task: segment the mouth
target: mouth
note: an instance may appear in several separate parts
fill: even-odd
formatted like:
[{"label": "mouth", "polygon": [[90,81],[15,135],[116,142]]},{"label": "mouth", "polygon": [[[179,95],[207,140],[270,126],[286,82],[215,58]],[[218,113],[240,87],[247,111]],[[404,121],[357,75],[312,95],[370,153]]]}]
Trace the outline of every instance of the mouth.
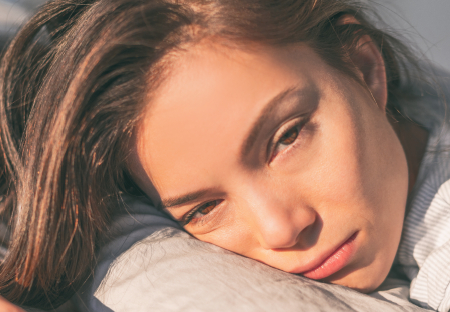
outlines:
[{"label": "mouth", "polygon": [[358,232],[356,232],[348,239],[334,251],[323,260],[318,266],[310,270],[300,273],[304,276],[311,279],[318,280],[323,279],[337,272],[347,265],[347,264],[354,253],[356,248],[354,242],[357,236]]}]

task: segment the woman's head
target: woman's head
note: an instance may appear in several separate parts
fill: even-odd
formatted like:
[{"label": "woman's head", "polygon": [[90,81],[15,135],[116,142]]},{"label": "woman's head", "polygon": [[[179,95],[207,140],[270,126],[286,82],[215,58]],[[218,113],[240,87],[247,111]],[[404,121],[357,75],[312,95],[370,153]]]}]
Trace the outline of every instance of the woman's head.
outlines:
[{"label": "woman's head", "polygon": [[198,238],[286,271],[347,286],[364,291],[370,291],[378,287],[387,275],[393,261],[400,238],[408,185],[408,172],[403,149],[386,116],[386,86],[382,60],[373,43],[368,42],[356,52],[364,62],[355,61],[367,87],[325,63],[311,48],[304,44],[279,48],[264,46],[248,51],[232,49],[208,41],[189,50],[179,60],[180,64],[155,93],[136,131],[137,145],[134,176],[143,190],[155,189],[156,193],[149,192],[155,203],[164,208],[183,224],[188,231]]},{"label": "woman's head", "polygon": [[[149,92],[146,108],[135,128],[136,149],[129,162],[135,180],[157,205],[163,208],[183,224],[188,231],[198,238],[286,271],[347,286],[364,291],[370,291],[378,287],[387,275],[393,261],[400,238],[408,186],[408,173],[404,151],[386,115],[388,87],[384,62],[375,40],[362,30],[360,22],[346,11],[340,11],[326,18],[326,8],[318,14],[312,13],[315,7],[329,3],[299,2],[307,7],[303,20],[264,10],[286,21],[268,21],[260,15],[245,12],[247,26],[222,24],[211,15],[206,26],[200,23],[189,26],[189,40],[169,53],[170,68],[166,77],[156,89]],[[353,30],[352,36],[340,37],[337,30],[341,27]],[[251,27],[251,17],[255,26],[266,20],[267,33]]]},{"label": "woman's head", "polygon": [[[84,278],[109,219],[123,192],[137,193],[131,175],[146,194],[152,194],[150,180],[164,199],[182,194],[207,188],[215,192],[211,198],[218,207],[226,202],[230,189],[221,188],[229,178],[235,189],[230,211],[236,211],[241,202],[247,204],[247,228],[235,227],[232,231],[256,229],[262,217],[249,214],[259,207],[271,215],[270,206],[290,207],[290,214],[271,216],[273,223],[263,230],[276,231],[280,217],[295,219],[296,228],[287,228],[263,243],[264,233],[244,238],[269,250],[281,242],[285,248],[293,247],[294,236],[307,239],[301,249],[306,252],[311,246],[321,246],[305,256],[314,259],[296,266],[291,263],[281,268],[289,271],[306,270],[337,244],[358,232],[356,242],[381,230],[365,231],[376,221],[384,222],[391,212],[391,206],[404,205],[404,193],[390,199],[393,187],[384,174],[390,170],[402,176],[404,165],[398,143],[386,121],[385,109],[394,102],[386,102],[386,94],[395,95],[399,87],[399,60],[388,42],[394,42],[401,51],[405,51],[401,45],[369,24],[360,11],[360,6],[346,1],[187,1],[55,1],[49,3],[25,26],[3,57],[0,111],[4,159],[7,169],[3,176],[9,198],[5,205],[12,214],[14,234],[9,254],[2,266],[3,292],[9,299],[43,305],[42,292],[51,300],[62,299],[61,292],[71,293]],[[310,149],[307,156],[299,149],[289,153],[296,161],[288,160],[288,149],[298,132]],[[255,249],[253,245],[240,249],[216,241],[221,245],[276,266],[277,259],[267,261],[246,251]],[[248,131],[261,113],[265,118],[245,140]],[[380,146],[389,147],[396,156],[389,162]],[[333,124],[333,115],[342,125],[326,130],[324,124]],[[347,216],[359,220],[356,227],[344,222]],[[388,201],[383,214],[372,209]],[[295,165],[288,170],[277,158]],[[234,232],[220,240],[239,238]],[[332,228],[348,226],[342,233]],[[278,162],[278,173],[269,169]],[[323,198],[318,208],[314,198]],[[343,134],[336,138],[330,137],[334,132]],[[392,243],[398,242],[398,230]],[[299,235],[310,230],[312,235]],[[349,201],[353,208],[345,210]],[[146,174],[135,173],[143,168]]]}]

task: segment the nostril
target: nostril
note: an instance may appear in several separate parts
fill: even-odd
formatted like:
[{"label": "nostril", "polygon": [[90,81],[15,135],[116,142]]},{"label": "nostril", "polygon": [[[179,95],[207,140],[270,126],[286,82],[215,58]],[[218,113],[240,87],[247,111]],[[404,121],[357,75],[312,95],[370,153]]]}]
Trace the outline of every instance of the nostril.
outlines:
[{"label": "nostril", "polygon": [[259,233],[260,240],[260,244],[263,248],[268,249],[277,249],[288,248],[294,246],[297,242],[298,230],[295,225],[292,221],[292,219],[285,216],[277,215],[271,218],[267,218],[260,222],[259,223],[259,227],[256,229]]},{"label": "nostril", "polygon": [[288,249],[303,250],[307,249],[313,246],[317,243],[323,224],[321,217],[312,209],[307,209],[309,210],[287,218],[282,224],[280,219],[277,223],[273,219],[271,223],[266,223],[266,227],[262,233],[263,235],[261,243],[262,247],[273,250],[284,250]]},{"label": "nostril", "polygon": [[[286,198],[282,200],[268,196],[258,196],[257,209],[252,210],[253,213],[249,215],[249,224],[252,224],[253,232],[258,239],[261,247],[265,249],[274,249],[299,248],[299,245],[305,245],[302,248],[306,247],[317,240],[317,228],[321,228],[321,220],[313,207],[299,203],[298,201],[291,201]],[[261,198],[265,199],[263,202]]]},{"label": "nostril", "polygon": [[302,230],[299,234],[297,240],[297,248],[306,249],[307,249],[315,245],[317,242],[323,227],[323,221],[321,217],[316,213],[314,213],[314,218],[311,223]]},{"label": "nostril", "polygon": [[261,245],[266,249],[270,249],[274,250],[279,249],[284,249],[294,247],[297,243],[297,237],[296,233],[292,233],[289,231],[285,231],[283,232],[273,233],[273,235],[263,237]]},{"label": "nostril", "polygon": [[300,224],[297,223],[291,218],[284,220],[271,220],[271,222],[266,222],[264,227],[261,232],[262,240],[262,245],[267,249],[282,249],[291,248],[297,245],[300,239],[302,239],[303,231],[307,231],[308,232],[313,230],[308,230],[309,226],[305,228]]}]

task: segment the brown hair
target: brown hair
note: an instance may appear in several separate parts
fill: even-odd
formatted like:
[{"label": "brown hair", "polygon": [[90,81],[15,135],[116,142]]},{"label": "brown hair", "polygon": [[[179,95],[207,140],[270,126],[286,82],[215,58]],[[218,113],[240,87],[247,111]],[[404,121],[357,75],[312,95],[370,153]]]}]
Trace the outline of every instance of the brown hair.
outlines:
[{"label": "brown hair", "polygon": [[[9,221],[12,233],[7,255],[0,267],[0,293],[9,300],[21,304],[47,308],[65,302],[84,282],[95,264],[95,256],[124,192],[134,194],[140,193],[130,178],[126,163],[130,148],[131,134],[145,103],[145,96],[158,85],[167,69],[161,60],[170,52],[197,40],[213,36],[237,43],[255,43],[280,46],[301,42],[307,43],[330,65],[356,78],[349,57],[355,49],[359,37],[369,34],[382,52],[386,66],[391,110],[395,110],[393,98],[401,95],[400,76],[405,74],[405,62],[411,57],[407,48],[394,38],[374,27],[363,14],[360,4],[345,0],[144,0],[55,0],[48,3],[24,26],[9,46],[2,59],[0,70],[0,137],[2,169],[0,179],[0,190],[3,195],[2,216]],[[360,24],[338,25],[337,20],[344,14],[354,15]]]}]

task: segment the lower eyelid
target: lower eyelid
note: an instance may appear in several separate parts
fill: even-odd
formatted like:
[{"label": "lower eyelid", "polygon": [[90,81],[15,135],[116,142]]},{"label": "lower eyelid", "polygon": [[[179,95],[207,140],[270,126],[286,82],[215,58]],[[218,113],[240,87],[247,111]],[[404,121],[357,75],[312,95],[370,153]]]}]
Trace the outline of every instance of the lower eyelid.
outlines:
[{"label": "lower eyelid", "polygon": [[276,154],[272,157],[271,162],[275,160],[276,158],[281,157],[285,157],[283,156],[290,152],[290,150],[295,149],[298,145],[300,143],[299,140],[301,140],[300,135],[302,134],[299,134],[299,138],[298,136],[295,141],[291,144],[287,146],[281,151]]},{"label": "lower eyelid", "polygon": [[[297,136],[294,141],[290,144],[284,146],[286,146],[282,151],[275,153],[275,149],[273,149],[271,157],[269,161],[269,163],[273,161],[278,155],[282,153],[286,150],[290,148],[294,145],[295,145],[302,135],[303,127],[306,125],[307,121],[303,122],[304,121],[301,121],[294,125],[288,129],[285,133],[287,133],[293,129],[293,128],[297,128]],[[277,142],[275,146],[277,147],[280,145],[284,145]]]},{"label": "lower eyelid", "polygon": [[300,126],[299,132],[298,136],[293,143],[289,145],[284,149],[275,155],[270,159],[270,163],[272,163],[272,161],[276,161],[280,160],[289,155],[290,152],[299,147],[303,143],[300,141],[306,140],[308,136],[312,134],[316,129],[316,125],[312,123],[310,119],[308,119],[304,124]]}]

